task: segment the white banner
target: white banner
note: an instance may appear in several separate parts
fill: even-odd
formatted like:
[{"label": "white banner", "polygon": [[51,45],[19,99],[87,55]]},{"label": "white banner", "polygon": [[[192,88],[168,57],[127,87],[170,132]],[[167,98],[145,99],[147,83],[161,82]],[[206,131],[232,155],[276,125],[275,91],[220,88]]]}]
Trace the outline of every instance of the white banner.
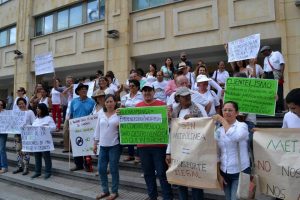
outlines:
[{"label": "white banner", "polygon": [[69,122],[70,138],[72,147],[73,157],[80,156],[94,155],[93,150],[93,137],[96,125],[98,118],[98,114],[94,114],[96,115],[91,115],[79,118],[73,119],[72,118]]},{"label": "white banner", "polygon": [[48,53],[37,55],[36,54],[34,61],[35,59],[35,76],[43,74],[52,73],[54,72],[54,69],[53,56],[51,52],[46,52]]},{"label": "white banner", "polygon": [[[93,81],[85,83],[82,84],[87,85],[89,86],[87,94],[87,95],[90,99],[92,95],[93,95],[95,82]],[[73,87],[73,99],[79,97],[75,92],[75,90],[78,86],[78,84],[74,84]]]},{"label": "white banner", "polygon": [[1,133],[14,134],[20,134],[21,132],[21,128],[26,122],[26,118],[25,114],[27,114],[23,111],[9,110],[5,110],[1,112],[0,113],[0,135]]},{"label": "white banner", "polygon": [[228,62],[231,62],[243,60],[254,58],[256,58],[258,54],[260,47],[260,34],[255,34],[247,37],[242,38],[228,43]]},{"label": "white banner", "polygon": [[49,127],[35,126],[26,126],[24,127],[23,127],[21,132],[22,144],[22,151],[27,152],[36,152],[53,151],[54,149],[53,141],[51,133]]},{"label": "white banner", "polygon": [[219,184],[217,180],[217,144],[214,135],[215,124],[212,118],[191,118],[187,120],[180,119],[172,119],[170,135],[171,155],[171,165],[166,173],[167,177],[169,183],[174,184],[195,188],[219,188]]},{"label": "white banner", "polygon": [[300,198],[300,150],[300,129],[293,129],[271,128],[269,129],[259,129],[255,131],[253,140],[254,154],[255,172],[259,177],[260,182],[259,183],[261,192],[267,195],[286,200],[299,200]]}]

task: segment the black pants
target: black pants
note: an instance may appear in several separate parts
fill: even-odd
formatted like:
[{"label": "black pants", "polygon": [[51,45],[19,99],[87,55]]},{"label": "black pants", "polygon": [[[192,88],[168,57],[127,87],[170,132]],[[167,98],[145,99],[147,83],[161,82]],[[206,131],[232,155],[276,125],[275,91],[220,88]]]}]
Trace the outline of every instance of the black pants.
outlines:
[{"label": "black pants", "polygon": [[[278,99],[276,103],[276,112],[279,112],[285,110],[284,106],[283,91],[283,84],[278,84],[278,89],[277,91]],[[264,72],[264,79],[274,79],[274,75],[272,71],[270,72]]]}]

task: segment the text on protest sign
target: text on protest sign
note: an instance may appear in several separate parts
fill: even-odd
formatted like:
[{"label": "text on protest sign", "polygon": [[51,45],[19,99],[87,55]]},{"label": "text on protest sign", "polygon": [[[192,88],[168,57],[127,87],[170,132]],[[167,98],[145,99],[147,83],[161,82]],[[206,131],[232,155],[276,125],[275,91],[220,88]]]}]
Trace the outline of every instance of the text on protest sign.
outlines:
[{"label": "text on protest sign", "polygon": [[98,119],[98,115],[97,114],[95,115],[91,115],[83,117],[73,119],[69,121],[70,137],[72,148],[73,156],[82,156],[93,155],[93,137],[96,125]]},{"label": "text on protest sign", "polygon": [[300,198],[300,159],[299,161],[300,153],[300,129],[281,129],[260,129],[254,133],[254,153],[255,173],[259,176],[260,184],[260,191],[265,194],[281,199],[288,200],[296,200]]},{"label": "text on protest sign", "polygon": [[275,114],[275,110],[276,102],[275,98],[277,91],[277,80],[260,79],[244,78],[228,78],[226,81],[226,87],[225,91],[224,102],[229,101],[233,101],[237,102],[239,107],[239,111],[245,113],[250,113],[267,115],[274,116]]},{"label": "text on protest sign", "polygon": [[26,122],[26,118],[25,114],[27,114],[23,111],[9,110],[5,110],[1,112],[0,113],[0,135],[1,133],[16,134],[20,134],[21,132],[21,128]]},{"label": "text on protest sign", "polygon": [[53,56],[51,52],[48,52],[48,53],[37,55],[35,57],[35,75],[47,74],[48,73],[53,73],[54,71]]},{"label": "text on protest sign", "polygon": [[33,126],[26,126],[24,127],[23,127],[21,132],[22,144],[22,151],[27,152],[36,152],[53,151],[54,149],[53,141],[51,133],[49,127]]},{"label": "text on protest sign", "polygon": [[[91,81],[92,82],[84,83],[82,84],[90,86],[88,88],[88,90],[87,95],[90,99],[93,94],[95,82]],[[73,87],[73,98],[75,98],[79,97],[75,92],[75,90],[78,86],[78,84],[74,84]]]},{"label": "text on protest sign", "polygon": [[219,184],[217,180],[217,146],[216,141],[214,138],[214,132],[215,126],[212,118],[191,118],[187,120],[179,119],[172,119],[170,136],[171,154],[172,161],[167,173],[167,178],[169,183],[195,188],[219,188]]},{"label": "text on protest sign", "polygon": [[255,34],[247,37],[242,38],[228,43],[228,62],[231,62],[243,60],[254,58],[256,58],[258,54],[260,47],[260,34]]},{"label": "text on protest sign", "polygon": [[124,108],[120,109],[120,143],[123,144],[168,144],[168,128],[167,111],[165,106],[156,106],[154,107],[148,107],[128,108]]}]

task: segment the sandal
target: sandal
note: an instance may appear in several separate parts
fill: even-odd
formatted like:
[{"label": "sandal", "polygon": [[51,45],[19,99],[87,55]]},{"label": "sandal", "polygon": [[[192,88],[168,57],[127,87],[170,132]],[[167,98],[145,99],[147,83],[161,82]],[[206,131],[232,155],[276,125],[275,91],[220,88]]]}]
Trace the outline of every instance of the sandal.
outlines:
[{"label": "sandal", "polygon": [[99,200],[105,197],[111,196],[110,195],[109,193],[100,193],[102,194],[98,194],[96,197],[96,200]]},{"label": "sandal", "polygon": [[118,193],[114,193],[110,195],[106,200],[114,200],[119,196]]}]

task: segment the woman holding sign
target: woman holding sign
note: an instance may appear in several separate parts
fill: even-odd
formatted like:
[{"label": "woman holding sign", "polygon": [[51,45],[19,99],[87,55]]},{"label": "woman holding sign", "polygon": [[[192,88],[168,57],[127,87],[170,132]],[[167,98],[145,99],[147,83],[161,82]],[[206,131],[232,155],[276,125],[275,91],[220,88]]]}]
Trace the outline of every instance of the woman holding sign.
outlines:
[{"label": "woman holding sign", "polygon": [[[113,200],[118,197],[119,177],[119,168],[118,166],[121,153],[121,149],[119,139],[119,117],[116,113],[117,105],[117,100],[115,96],[111,94],[105,95],[105,104],[102,112],[99,113],[98,119],[95,130],[94,137],[94,145],[93,150],[96,155],[97,151],[98,143],[100,144],[100,150],[98,160],[98,169],[100,177],[102,189],[102,193],[96,196],[96,199],[101,199],[105,197],[109,200]],[[109,163],[110,172],[112,176],[112,184],[111,193],[110,195],[108,184],[108,180],[107,169]]]},{"label": "woman holding sign", "polygon": [[235,118],[239,115],[237,102],[229,101],[224,103],[223,110],[223,117],[219,115],[212,116],[215,120],[222,124],[215,132],[215,137],[217,141],[218,145],[219,152],[218,161],[219,159],[218,168],[218,179],[221,186],[224,190],[226,200],[236,200],[236,195],[239,182],[239,174],[242,170],[245,173],[250,174],[250,164],[248,150],[248,136],[249,134],[247,125],[243,122],[240,122]]},{"label": "woman holding sign", "polygon": [[[51,175],[52,163],[50,153],[50,151],[45,151],[43,152],[36,152],[34,153],[35,159],[35,174],[30,178],[35,178],[41,176],[42,162],[42,157],[44,158],[45,164],[45,174],[44,179],[48,179]],[[53,131],[55,130],[56,126],[53,120],[49,115],[48,107],[44,103],[40,103],[37,107],[37,117],[33,123],[32,126],[39,126],[48,127]]]},{"label": "woman holding sign", "polygon": [[[5,173],[6,173],[8,168],[7,159],[6,148],[7,134],[1,133],[0,134],[0,174]],[[0,99],[0,112],[2,112],[4,111],[6,107],[6,103],[5,101]]]},{"label": "woman holding sign", "polygon": [[[17,160],[18,164],[17,169],[13,171],[13,174],[16,174],[20,172],[23,172],[22,175],[27,175],[29,172],[29,168],[30,154],[27,152],[22,152],[22,143],[21,134],[17,134],[14,136],[15,142],[16,152],[17,156]],[[34,122],[35,118],[35,116],[32,110],[28,110],[27,106],[26,108],[27,102],[25,98],[20,98],[17,100],[17,104],[20,110],[20,111],[24,111],[25,113],[26,122],[25,125],[30,125]]]}]

